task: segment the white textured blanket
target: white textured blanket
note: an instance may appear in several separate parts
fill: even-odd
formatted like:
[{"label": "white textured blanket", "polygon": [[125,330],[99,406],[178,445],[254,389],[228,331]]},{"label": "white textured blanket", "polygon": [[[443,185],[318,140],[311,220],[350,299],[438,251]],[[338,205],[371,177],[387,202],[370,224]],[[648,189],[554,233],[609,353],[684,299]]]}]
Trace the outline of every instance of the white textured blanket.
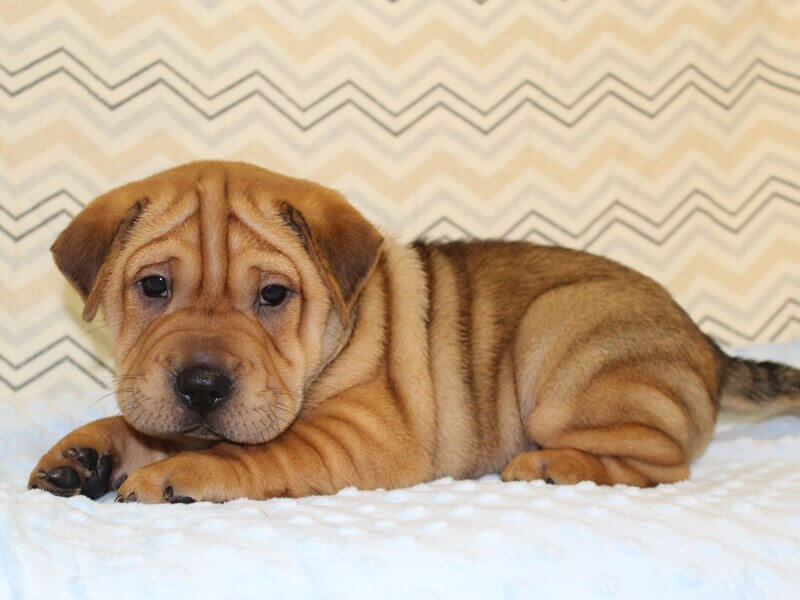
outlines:
[{"label": "white textured blanket", "polygon": [[[59,436],[85,421],[115,412],[108,400],[88,407],[93,399],[53,398],[20,407],[0,401],[0,598],[261,598],[634,598],[800,598],[800,419],[786,417],[759,424],[720,424],[708,452],[693,465],[692,481],[645,490],[624,487],[604,488],[587,482],[573,487],[548,486],[541,482],[506,484],[491,476],[478,481],[442,480],[405,490],[364,492],[348,489],[335,496],[207,504],[150,506],[91,501],[83,497],[64,499],[24,489],[26,477],[38,458]],[[800,344],[750,349],[749,356],[780,359],[800,366]]]}]

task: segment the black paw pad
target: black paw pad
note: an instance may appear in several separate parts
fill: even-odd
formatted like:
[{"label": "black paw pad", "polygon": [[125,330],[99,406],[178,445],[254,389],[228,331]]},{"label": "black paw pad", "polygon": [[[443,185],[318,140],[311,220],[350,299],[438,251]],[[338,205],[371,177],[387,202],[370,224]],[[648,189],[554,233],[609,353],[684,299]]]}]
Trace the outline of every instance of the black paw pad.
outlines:
[{"label": "black paw pad", "polygon": [[79,452],[78,459],[82,464],[88,468],[88,463],[94,463],[90,474],[83,482],[81,486],[81,493],[92,499],[98,498],[104,494],[108,488],[108,483],[112,468],[112,464],[111,457],[107,455],[103,456],[98,459],[97,453],[94,449],[88,448],[82,448],[81,451],[87,450],[85,457],[87,462],[82,459]]},{"label": "black paw pad", "polygon": [[95,470],[98,462],[99,456],[95,448],[85,447],[79,448],[68,448],[63,453],[64,457],[69,459],[76,460],[88,470],[91,471]]},{"label": "black paw pad", "polygon": [[45,477],[46,481],[59,488],[64,489],[73,489],[78,487],[81,483],[80,478],[73,468],[64,466],[50,469],[46,472]]},{"label": "black paw pad", "polygon": [[186,496],[175,496],[172,486],[167,486],[164,491],[164,497],[166,502],[171,503],[178,503],[185,504],[194,503],[196,499]]}]

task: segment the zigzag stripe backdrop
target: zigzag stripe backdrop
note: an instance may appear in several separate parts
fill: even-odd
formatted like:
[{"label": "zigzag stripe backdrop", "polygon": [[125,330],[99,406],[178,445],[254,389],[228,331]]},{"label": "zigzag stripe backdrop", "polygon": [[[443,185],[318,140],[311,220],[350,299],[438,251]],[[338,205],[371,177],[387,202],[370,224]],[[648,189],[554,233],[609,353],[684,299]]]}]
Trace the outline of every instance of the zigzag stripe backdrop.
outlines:
[{"label": "zigzag stripe backdrop", "polygon": [[112,380],[113,368],[101,323],[81,323],[79,299],[58,276],[47,250],[54,237],[91,198],[111,187],[177,163],[203,157],[242,159],[340,188],[367,216],[403,238],[501,237],[584,249],[620,260],[663,282],[707,332],[728,345],[800,338],[800,2],[754,0],[570,2],[464,1],[232,2],[141,0],[29,0],[0,3],[0,346],[0,388],[17,401],[46,393],[76,392],[95,399]]}]

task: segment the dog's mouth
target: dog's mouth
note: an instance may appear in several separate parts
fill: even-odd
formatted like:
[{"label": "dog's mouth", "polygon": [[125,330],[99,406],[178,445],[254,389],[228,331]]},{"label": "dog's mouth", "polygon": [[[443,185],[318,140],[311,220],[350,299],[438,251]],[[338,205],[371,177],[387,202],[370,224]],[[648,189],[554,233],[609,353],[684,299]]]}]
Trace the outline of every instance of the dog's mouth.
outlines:
[{"label": "dog's mouth", "polygon": [[192,425],[180,432],[180,435],[196,439],[209,440],[225,440],[226,438],[212,429],[210,425],[204,422],[200,422]]}]

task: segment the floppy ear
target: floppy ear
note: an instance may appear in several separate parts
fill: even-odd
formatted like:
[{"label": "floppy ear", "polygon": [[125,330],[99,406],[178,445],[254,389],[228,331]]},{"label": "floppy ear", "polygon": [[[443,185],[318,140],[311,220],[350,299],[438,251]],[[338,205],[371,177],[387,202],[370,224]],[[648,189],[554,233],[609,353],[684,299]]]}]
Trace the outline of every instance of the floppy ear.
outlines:
[{"label": "floppy ear", "polygon": [[96,314],[100,302],[101,292],[105,278],[104,269],[108,258],[117,252],[122,245],[130,229],[146,202],[144,198],[129,197],[115,190],[94,200],[81,211],[61,233],[51,247],[56,265],[84,299],[85,303],[83,318],[88,321],[92,320]]},{"label": "floppy ear", "polygon": [[332,295],[335,306],[345,320],[349,321],[351,308],[377,261],[383,238],[376,228],[340,195],[332,190],[325,189],[321,195],[291,200],[291,204],[285,201],[279,207],[283,219],[295,232],[311,257]]}]

